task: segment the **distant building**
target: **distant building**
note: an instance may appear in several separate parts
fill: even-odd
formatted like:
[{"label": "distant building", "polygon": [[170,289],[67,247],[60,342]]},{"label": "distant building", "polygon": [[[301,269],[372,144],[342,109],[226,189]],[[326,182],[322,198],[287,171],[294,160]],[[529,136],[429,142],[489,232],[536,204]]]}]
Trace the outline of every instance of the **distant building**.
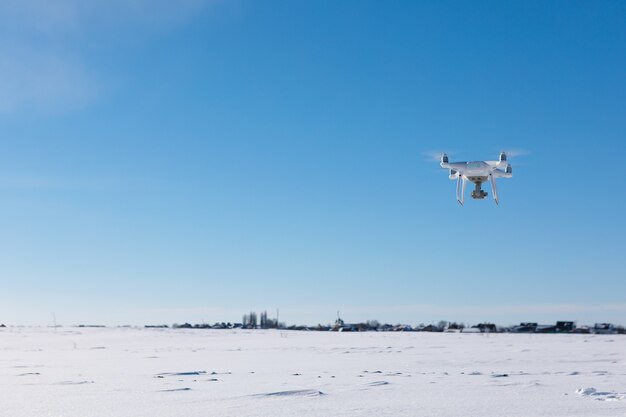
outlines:
[{"label": "distant building", "polygon": [[344,326],[344,322],[342,319],[338,317],[334,324],[332,328],[333,331],[340,331]]},{"label": "distant building", "polygon": [[305,325],[291,325],[287,327],[287,330],[308,331],[312,329],[311,328]]},{"label": "distant building", "polygon": [[451,322],[450,324],[449,322],[444,331],[447,332],[459,332],[465,327],[462,323],[460,324],[455,322]]},{"label": "distant building", "polygon": [[495,333],[497,332],[497,328],[495,324],[491,323],[482,323],[471,327],[476,328],[482,333]]},{"label": "distant building", "polygon": [[560,333],[565,332],[573,332],[576,326],[575,327],[575,322],[571,321],[557,321],[556,326],[556,332]]},{"label": "distant building", "polygon": [[443,332],[444,329],[435,325],[431,324],[428,325],[423,327],[419,329],[418,330],[418,331],[431,332]]},{"label": "distant building", "polygon": [[461,330],[462,333],[481,333],[480,329],[476,327],[466,327]]},{"label": "distant building", "polygon": [[545,324],[543,325],[537,325],[535,328],[535,332],[538,333],[555,333],[557,328],[556,325],[553,325]]},{"label": "distant building", "polygon": [[592,329],[593,333],[598,334],[616,334],[617,332],[612,323],[596,323]]},{"label": "distant building", "polygon": [[537,328],[538,324],[534,322],[523,322],[518,326],[514,326],[511,330],[512,332],[519,333],[530,333],[535,332],[536,327]]}]

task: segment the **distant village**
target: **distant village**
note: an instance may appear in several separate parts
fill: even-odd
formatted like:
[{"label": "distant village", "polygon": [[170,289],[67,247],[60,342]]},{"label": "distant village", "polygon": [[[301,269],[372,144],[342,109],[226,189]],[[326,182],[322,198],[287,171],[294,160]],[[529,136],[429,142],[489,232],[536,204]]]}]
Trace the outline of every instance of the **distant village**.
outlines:
[{"label": "distant village", "polygon": [[[275,319],[268,318],[267,312],[263,312],[258,316],[254,311],[243,316],[242,322],[238,323],[225,322],[210,324],[192,324],[188,323],[172,325],[172,328],[211,329],[274,329],[306,331],[366,332],[368,331],[419,332],[494,333],[567,333],[590,334],[626,334],[626,330],[623,326],[610,323],[596,323],[592,326],[586,325],[577,326],[575,321],[558,321],[553,324],[541,324],[534,322],[523,322],[518,325],[510,326],[500,326],[487,322],[469,326],[462,323],[444,321],[440,321],[436,324],[420,324],[415,326],[404,324],[395,324],[381,323],[376,320],[370,320],[358,323],[347,323],[338,317],[334,323],[325,325],[319,324],[314,326],[304,325],[287,325]],[[166,325],[152,326],[148,325],[144,327],[169,327]]]},{"label": "distant village", "polygon": [[[422,324],[417,325],[380,323],[377,319],[358,323],[347,323],[338,316],[334,324],[301,325],[289,325],[267,316],[265,311],[258,315],[254,312],[244,315],[241,322],[224,322],[193,324],[188,323],[168,325],[164,324],[152,325],[144,325],[145,328],[201,329],[272,329],[302,331],[366,332],[432,332],[455,333],[537,333],[602,334],[626,334],[626,328],[621,325],[615,325],[611,323],[596,323],[592,326],[588,325],[578,325],[573,321],[558,321],[553,324],[540,324],[536,322],[523,322],[518,325],[508,326],[502,326],[487,322],[471,325],[456,322],[440,321],[436,324]],[[107,327],[103,325],[90,324],[81,324],[76,327]],[[6,324],[0,324],[0,328],[4,328]],[[132,327],[130,326],[117,326],[121,327]]]}]

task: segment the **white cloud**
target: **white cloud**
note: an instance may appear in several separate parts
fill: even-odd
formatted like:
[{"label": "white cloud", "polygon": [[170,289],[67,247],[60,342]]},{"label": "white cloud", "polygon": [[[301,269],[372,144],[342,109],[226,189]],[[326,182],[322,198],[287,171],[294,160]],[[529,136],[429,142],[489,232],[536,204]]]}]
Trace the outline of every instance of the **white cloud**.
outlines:
[{"label": "white cloud", "polygon": [[13,113],[23,109],[52,110],[84,105],[96,96],[98,89],[98,83],[89,73],[84,63],[77,59],[56,52],[38,48],[33,48],[27,45],[12,46],[0,45],[0,113]]},{"label": "white cloud", "polygon": [[367,311],[390,313],[413,313],[417,314],[422,313],[488,315],[495,317],[499,314],[538,314],[567,313],[614,312],[626,312],[626,304],[530,304],[508,305],[441,305],[418,304],[414,305],[382,306],[366,307],[368,308],[358,307],[351,308],[350,311],[360,312]]},{"label": "white cloud", "polygon": [[101,175],[74,176],[34,173],[5,173],[0,176],[0,189],[9,190],[35,190],[58,191],[115,191],[135,189],[160,189],[165,186],[162,181],[157,184],[148,178],[110,175],[111,174]]},{"label": "white cloud", "polygon": [[53,2],[45,0],[7,0],[0,3],[0,114],[14,114],[23,110],[64,111],[89,104],[105,88],[100,77],[77,45],[77,41],[89,36],[107,36],[112,33],[121,36],[136,37],[138,33],[144,36],[174,28],[184,23],[214,1],[206,0],[191,0],[176,2],[161,0],[96,0],[92,1],[70,0],[57,0]]},{"label": "white cloud", "polygon": [[31,36],[42,34],[53,36],[72,34],[81,30],[105,30],[119,27],[128,24],[144,26],[148,25],[154,29],[183,23],[209,5],[216,4],[217,0],[186,0],[177,2],[166,0],[94,0],[90,1],[76,0],[57,0],[53,2],[46,0],[7,0],[0,3],[0,21],[5,29],[15,34]]},{"label": "white cloud", "polygon": [[4,175],[0,177],[0,189],[30,190],[28,189],[46,190],[88,189],[101,188],[104,186],[111,186],[115,183],[112,179],[98,178],[65,178],[49,176],[35,175]]}]

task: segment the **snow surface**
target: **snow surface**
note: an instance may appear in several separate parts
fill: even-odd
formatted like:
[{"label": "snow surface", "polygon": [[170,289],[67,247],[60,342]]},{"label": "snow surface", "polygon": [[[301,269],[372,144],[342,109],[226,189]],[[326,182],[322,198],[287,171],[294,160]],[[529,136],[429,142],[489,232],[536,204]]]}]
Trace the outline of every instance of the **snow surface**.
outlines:
[{"label": "snow surface", "polygon": [[20,328],[0,329],[0,413],[1,417],[88,416],[140,417],[183,416],[434,416],[626,416],[626,337],[613,335],[473,334],[445,333],[357,333],[107,328]]}]

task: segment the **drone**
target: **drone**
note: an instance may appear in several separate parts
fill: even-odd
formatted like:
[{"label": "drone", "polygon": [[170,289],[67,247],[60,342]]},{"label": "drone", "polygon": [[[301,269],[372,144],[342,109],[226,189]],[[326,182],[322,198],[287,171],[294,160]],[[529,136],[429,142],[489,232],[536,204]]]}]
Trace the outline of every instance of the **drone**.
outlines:
[{"label": "drone", "polygon": [[480,188],[484,182],[490,181],[494,200],[497,205],[499,201],[496,182],[496,178],[512,178],[512,167],[507,161],[507,156],[505,152],[501,152],[498,161],[482,161],[460,162],[450,163],[447,154],[442,154],[440,166],[449,170],[449,178],[452,180],[457,180],[456,193],[457,201],[464,206],[464,198],[466,182],[470,181],[475,184],[475,189],[471,192],[471,197],[475,199],[483,199],[489,194]]}]

